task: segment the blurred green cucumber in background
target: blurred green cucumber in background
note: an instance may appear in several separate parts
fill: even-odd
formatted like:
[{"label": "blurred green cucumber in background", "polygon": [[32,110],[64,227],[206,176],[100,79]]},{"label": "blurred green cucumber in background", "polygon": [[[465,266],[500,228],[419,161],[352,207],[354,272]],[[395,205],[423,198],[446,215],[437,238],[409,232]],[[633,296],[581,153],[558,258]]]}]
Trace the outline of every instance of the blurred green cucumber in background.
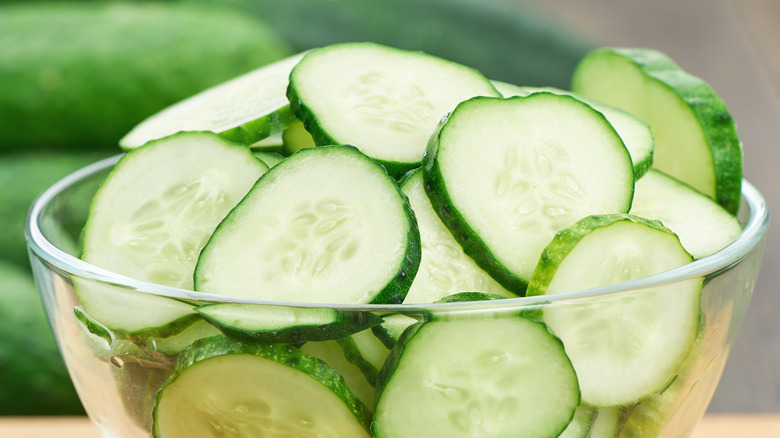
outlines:
[{"label": "blurred green cucumber in background", "polygon": [[0,389],[0,415],[54,415],[83,413],[51,334],[31,276],[22,227],[28,207],[40,192],[66,174],[106,156],[119,153],[118,140],[136,124],[163,108],[211,86],[298,51],[344,41],[372,41],[405,49],[420,50],[477,68],[492,79],[524,85],[568,87],[574,65],[592,46],[518,0],[279,0],[61,1],[57,2],[0,0],[0,226],[5,231],[0,234]]},{"label": "blurred green cucumber in background", "polygon": [[198,91],[290,54],[290,47],[259,20],[229,9],[174,3],[125,2],[35,3],[7,4],[0,8],[0,151],[40,149],[116,149],[118,139],[147,116]]},{"label": "blurred green cucumber in background", "polygon": [[523,85],[552,86],[568,89],[573,69],[579,60],[593,45],[560,24],[520,0],[236,0],[184,0],[192,3],[221,4],[244,10],[265,21],[267,25],[280,34],[298,51],[334,43],[352,41],[371,41],[404,49],[419,50],[476,68],[489,78]]},{"label": "blurred green cucumber in background", "polygon": [[41,301],[32,278],[25,270],[7,262],[0,261],[0,343],[0,384],[3,388],[0,392],[0,415],[27,415],[31,414],[52,415],[74,415],[83,413],[83,409],[63,363],[50,328],[44,316]]}]

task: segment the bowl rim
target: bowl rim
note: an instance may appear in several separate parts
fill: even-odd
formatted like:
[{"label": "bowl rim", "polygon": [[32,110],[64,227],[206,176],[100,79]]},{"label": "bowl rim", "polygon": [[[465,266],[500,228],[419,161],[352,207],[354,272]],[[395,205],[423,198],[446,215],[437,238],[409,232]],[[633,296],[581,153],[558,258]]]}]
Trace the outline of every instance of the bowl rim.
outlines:
[{"label": "bowl rim", "polygon": [[646,289],[693,278],[707,276],[735,265],[748,256],[765,236],[769,223],[769,211],[762,194],[746,180],[742,180],[742,208],[748,208],[749,212],[741,234],[728,245],[715,253],[674,269],[638,279],[604,286],[549,295],[518,297],[482,302],[429,303],[421,304],[353,304],[292,302],[252,299],[197,292],[138,280],[93,265],[63,251],[46,238],[38,224],[48,204],[65,190],[84,179],[115,165],[124,154],[119,154],[91,164],[68,175],[52,185],[38,196],[29,209],[25,223],[24,232],[31,258],[38,257],[52,266],[67,274],[141,293],[162,296],[190,302],[224,302],[301,307],[322,307],[340,309],[398,312],[407,312],[413,309],[449,309],[483,307],[525,307],[558,301],[612,294],[624,291]]}]

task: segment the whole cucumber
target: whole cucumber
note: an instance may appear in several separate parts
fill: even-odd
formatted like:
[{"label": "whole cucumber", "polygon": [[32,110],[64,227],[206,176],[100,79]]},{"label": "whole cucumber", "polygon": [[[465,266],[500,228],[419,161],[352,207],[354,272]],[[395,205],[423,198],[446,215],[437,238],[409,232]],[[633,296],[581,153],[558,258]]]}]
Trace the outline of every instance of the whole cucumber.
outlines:
[{"label": "whole cucumber", "polygon": [[158,110],[204,89],[292,53],[285,41],[259,20],[229,9],[176,3],[120,2],[63,2],[0,5],[0,153],[11,150],[50,149],[116,149],[118,139],[137,123]]}]

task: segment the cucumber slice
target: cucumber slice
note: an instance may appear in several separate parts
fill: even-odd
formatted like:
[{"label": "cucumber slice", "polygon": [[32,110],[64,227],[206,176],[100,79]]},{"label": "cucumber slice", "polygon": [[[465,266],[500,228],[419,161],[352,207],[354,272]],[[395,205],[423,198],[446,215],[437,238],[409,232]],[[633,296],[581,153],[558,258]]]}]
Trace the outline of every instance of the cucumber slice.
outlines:
[{"label": "cucumber slice", "polygon": [[181,131],[211,131],[219,134],[229,140],[250,145],[282,130],[296,120],[289,109],[289,103],[285,96],[289,75],[292,69],[305,54],[301,53],[262,67],[199,93],[167,108],[143,121],[135,127],[120,140],[120,146],[126,150],[137,148],[151,140],[162,138]]},{"label": "cucumber slice", "polygon": [[412,317],[402,314],[391,314],[383,317],[384,321],[371,329],[374,334],[388,349],[392,349],[406,329],[418,322],[418,320]]},{"label": "cucumber slice", "polygon": [[548,92],[556,94],[569,95],[586,103],[603,114],[622,139],[631,157],[634,169],[634,178],[638,181],[651,167],[653,162],[654,140],[649,125],[630,114],[617,108],[588,99],[571,92],[552,87],[522,87],[501,82],[493,82],[503,97],[524,96],[539,92]]},{"label": "cucumber slice", "polygon": [[378,338],[374,335],[372,331],[364,331],[337,341],[342,348],[345,356],[349,362],[353,364],[365,375],[366,379],[372,386],[376,384],[379,372],[388,356],[391,350]]},{"label": "cucumber slice", "polygon": [[596,417],[597,409],[587,405],[581,404],[576,410],[573,418],[565,430],[560,434],[558,438],[584,438],[589,437],[589,432]]},{"label": "cucumber slice", "polygon": [[634,199],[630,213],[639,216],[660,221],[678,235],[683,246],[696,260],[716,252],[732,242],[741,232],[741,226],[738,220],[716,202],[686,184],[656,170],[652,170],[640,180],[636,182]]},{"label": "cucumber slice", "polygon": [[[95,265],[134,279],[185,289],[193,289],[192,277],[199,252],[216,226],[249,190],[257,179],[267,170],[267,166],[255,158],[246,147],[228,142],[211,132],[182,133],[150,143],[123,156],[103,183],[93,199],[84,231],[82,259]],[[85,312],[114,332],[167,337],[198,319],[191,305],[162,297],[122,290],[116,287],[76,278],[75,292]]]},{"label": "cucumber slice", "polygon": [[277,165],[266,174],[219,226],[200,255],[195,274],[196,290],[215,294],[272,300],[317,303],[398,303],[403,300],[419,266],[420,254],[419,232],[412,212],[404,196],[382,167],[351,146],[329,146],[302,150]]},{"label": "cucumber slice", "polygon": [[439,300],[438,302],[445,303],[461,302],[482,301],[492,300],[499,299],[503,299],[507,297],[495,294],[488,294],[480,292],[462,292],[447,296]]},{"label": "cucumber slice", "polygon": [[275,305],[259,305],[232,303],[220,303],[200,306],[195,310],[226,334],[248,340],[256,340],[262,342],[286,342],[293,343],[339,339],[372,327],[382,322],[381,318],[370,312],[350,312],[329,308],[317,308],[291,307]]},{"label": "cucumber slice", "polygon": [[573,416],[580,399],[576,375],[560,341],[541,323],[518,316],[497,319],[466,319],[428,322],[406,332],[394,349],[380,376],[376,408],[372,430],[376,438],[413,437],[464,437],[485,436],[527,438],[534,437],[556,437],[566,428]]},{"label": "cucumber slice", "polygon": [[374,387],[375,381],[369,381],[364,372],[349,359],[342,345],[334,340],[329,341],[317,342],[308,342],[301,346],[300,350],[323,361],[336,370],[344,379],[348,387],[355,395],[369,410],[373,412],[374,402],[376,392]]},{"label": "cucumber slice", "polygon": [[416,217],[421,236],[422,256],[419,270],[403,303],[432,303],[457,292],[476,291],[510,297],[516,296],[505,289],[477,265],[464,253],[462,248],[436,214],[424,190],[422,169],[416,169],[406,176],[401,184],[401,190],[408,198]]},{"label": "cucumber slice", "polygon": [[274,152],[258,151],[254,150],[253,153],[256,157],[265,163],[269,168],[273,167],[284,159],[285,157],[279,154]]},{"label": "cucumber slice", "polygon": [[[563,342],[577,372],[584,402],[594,406],[611,407],[636,403],[658,392],[668,384],[686,355],[698,329],[702,282],[701,277],[625,293],[588,298],[590,303],[550,305],[543,309],[543,320]],[[528,295],[546,295],[592,288],[650,276],[690,263],[693,259],[684,249],[675,235],[659,223],[629,215],[589,216],[557,234],[545,250],[535,271],[528,289]]]},{"label": "cucumber slice", "polygon": [[401,176],[409,170],[420,165],[427,141],[439,120],[454,108],[458,102],[477,95],[499,96],[488,80],[477,71],[462,65],[419,52],[406,51],[371,43],[342,43],[311,51],[292,71],[288,95],[293,112],[302,121],[317,145],[338,144],[352,144],[371,157],[381,162],[392,176]]},{"label": "cucumber slice", "polygon": [[158,394],[154,415],[154,434],[156,438],[244,436],[308,436],[369,437],[367,429],[371,417],[361,402],[357,400],[338,373],[323,362],[291,346],[283,344],[243,344],[220,336],[199,340],[181,356],[173,373]]},{"label": "cucumber slice", "polygon": [[596,410],[595,417],[587,436],[589,438],[613,438],[617,437],[621,429],[621,423],[623,416],[622,408],[618,407],[611,407],[609,408],[600,408]]},{"label": "cucumber slice", "polygon": [[469,256],[507,290],[522,295],[543,249],[557,231],[590,214],[627,212],[630,207],[634,184],[633,169],[629,154],[617,133],[602,115],[587,105],[571,97],[537,92],[529,96],[504,99],[477,97],[461,103],[431,138],[424,169],[425,189],[437,213]]},{"label": "cucumber slice", "polygon": [[601,48],[589,53],[577,66],[572,81],[572,91],[619,108],[635,115],[649,124],[655,140],[654,167],[688,184],[714,199],[733,215],[737,212],[741,198],[742,162],[742,150],[734,122],[724,103],[704,81],[687,73],[665,55],[655,50],[644,49]]}]

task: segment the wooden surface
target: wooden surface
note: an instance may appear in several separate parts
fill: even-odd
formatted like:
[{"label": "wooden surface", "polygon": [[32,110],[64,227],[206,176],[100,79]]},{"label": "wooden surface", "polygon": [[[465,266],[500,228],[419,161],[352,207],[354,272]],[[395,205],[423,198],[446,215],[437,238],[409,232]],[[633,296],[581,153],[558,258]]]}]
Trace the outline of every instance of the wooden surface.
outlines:
[{"label": "wooden surface", "polygon": [[[101,438],[97,429],[85,418],[0,418],[0,437],[7,438]],[[704,418],[694,433],[691,438],[749,438],[780,437],[780,415],[711,415]]]},{"label": "wooden surface", "polygon": [[[744,144],[744,176],[764,194],[773,220],[768,235],[763,263],[752,302],[728,361],[723,377],[710,407],[710,413],[780,413],[780,294],[777,289],[780,282],[780,185],[780,64],[780,0],[588,0],[497,0],[502,1],[523,1],[536,7],[587,38],[595,45],[651,47],[667,53],[685,69],[708,82],[726,103],[738,126],[738,132]],[[771,436],[739,434],[740,437]]]}]

